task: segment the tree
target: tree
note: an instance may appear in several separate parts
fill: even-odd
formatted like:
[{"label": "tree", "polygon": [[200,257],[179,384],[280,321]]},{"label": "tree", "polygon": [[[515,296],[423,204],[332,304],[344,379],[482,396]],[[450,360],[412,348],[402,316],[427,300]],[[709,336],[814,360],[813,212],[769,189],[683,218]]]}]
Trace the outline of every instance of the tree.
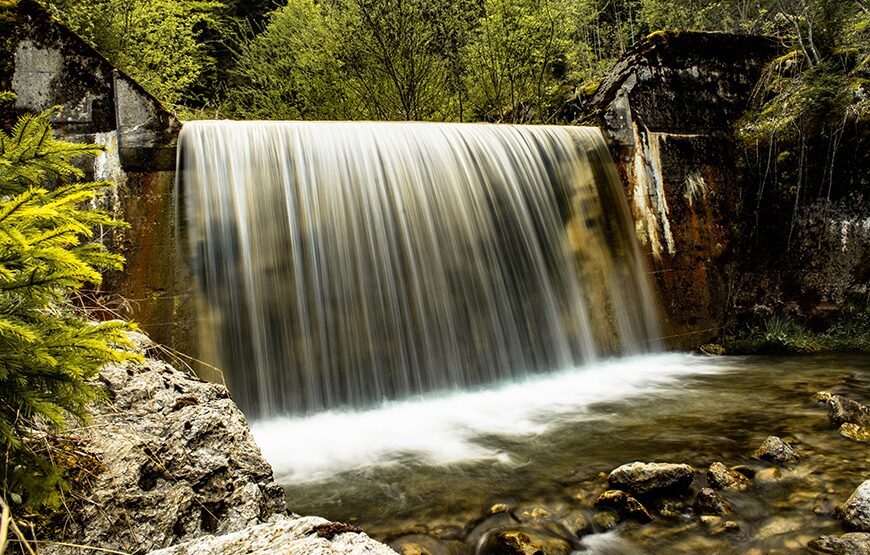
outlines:
[{"label": "tree", "polygon": [[133,326],[122,322],[91,323],[71,303],[71,296],[87,283],[100,284],[100,271],[121,268],[122,257],[108,253],[104,245],[90,241],[95,227],[121,225],[91,203],[111,184],[79,182],[82,173],[73,162],[100,152],[94,145],[68,143],[53,139],[48,113],[22,117],[10,134],[0,132],[0,354],[0,494],[9,501],[34,507],[51,502],[61,484],[62,474],[37,447],[39,436],[62,429],[68,418],[85,419],[87,406],[99,396],[99,388],[91,381],[102,364],[138,358],[125,334]]},{"label": "tree", "polygon": [[223,6],[220,2],[207,0],[50,0],[50,6],[60,19],[92,44],[116,66],[126,72],[161,101],[170,105],[176,105],[183,102],[201,103],[205,100],[201,96],[214,94],[215,47],[205,39],[213,39],[224,23],[220,16]]},{"label": "tree", "polygon": [[335,22],[326,12],[325,7],[310,0],[289,0],[286,6],[270,13],[268,26],[263,32],[247,42],[239,43],[237,64],[230,72],[231,83],[227,99],[230,113],[236,117],[248,119],[348,119],[356,116],[350,108],[339,50],[340,46]]},{"label": "tree", "polygon": [[448,68],[443,58],[439,56],[434,23],[437,16],[437,5],[427,0],[337,0],[334,5],[341,18],[344,39],[343,57],[351,91],[362,110],[361,117],[385,120],[430,120],[447,119],[446,108],[450,102]]},{"label": "tree", "polygon": [[719,31],[758,34],[771,32],[774,19],[776,0],[641,0],[640,17],[650,29],[681,29]]},{"label": "tree", "polygon": [[565,73],[565,61],[568,48],[568,27],[559,4],[552,0],[485,0],[485,16],[480,21],[477,32],[466,48],[467,84],[475,116],[483,120],[527,123],[546,120],[548,108],[560,99],[560,82]]}]

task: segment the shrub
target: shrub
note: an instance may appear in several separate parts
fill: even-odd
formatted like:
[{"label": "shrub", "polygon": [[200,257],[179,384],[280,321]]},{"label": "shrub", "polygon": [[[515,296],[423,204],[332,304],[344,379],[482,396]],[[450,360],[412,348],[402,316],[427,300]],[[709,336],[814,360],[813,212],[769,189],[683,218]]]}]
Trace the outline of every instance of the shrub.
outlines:
[{"label": "shrub", "polygon": [[37,116],[23,116],[9,134],[0,131],[0,354],[0,494],[14,504],[31,509],[58,502],[63,473],[52,464],[40,439],[63,428],[69,419],[85,419],[87,406],[99,396],[99,389],[91,380],[104,363],[135,358],[126,334],[133,326],[117,321],[98,323],[89,321],[71,302],[71,297],[86,284],[100,284],[101,270],[120,269],[123,259],[92,240],[94,227],[123,225],[93,206],[95,198],[111,184],[78,181],[83,175],[74,162],[99,153],[99,146],[56,141],[50,126],[51,111]]}]

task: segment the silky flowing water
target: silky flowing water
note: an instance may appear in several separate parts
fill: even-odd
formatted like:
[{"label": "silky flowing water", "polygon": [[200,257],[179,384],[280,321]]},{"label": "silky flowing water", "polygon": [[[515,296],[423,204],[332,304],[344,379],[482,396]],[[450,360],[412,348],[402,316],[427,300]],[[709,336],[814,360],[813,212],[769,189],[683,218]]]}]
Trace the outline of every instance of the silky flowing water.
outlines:
[{"label": "silky flowing water", "polygon": [[202,358],[222,370],[235,399],[250,417],[310,413],[342,406],[360,407],[431,391],[457,390],[575,366],[607,356],[653,351],[658,346],[658,322],[619,180],[600,131],[594,128],[457,124],[338,122],[194,122],[185,125],[179,140],[183,204],[196,281]]},{"label": "silky flowing water", "polygon": [[[595,553],[797,553],[820,534],[843,533],[833,512],[870,473],[869,445],[845,438],[829,425],[826,409],[812,399],[819,390],[847,393],[856,400],[870,403],[870,356],[824,355],[785,357],[703,357],[675,353],[631,358],[558,373],[499,388],[392,403],[366,411],[335,412],[314,417],[260,422],[253,430],[273,466],[294,511],[353,523],[377,538],[392,541],[408,538],[420,542],[419,533],[435,537],[451,546],[451,553],[472,553],[483,532],[500,528],[544,530],[569,540],[577,551]],[[701,523],[688,506],[679,508],[671,519],[658,516],[652,525],[624,524],[616,531],[595,533],[582,540],[565,532],[580,515],[591,518],[593,502],[607,485],[603,473],[634,460],[689,463],[700,470],[694,488],[702,487],[706,467],[719,460],[729,466],[746,463],[759,471],[772,466],[750,457],[768,435],[779,435],[794,445],[802,460],[773,481],[756,480],[745,492],[723,492],[736,510],[726,518],[740,524],[740,532],[717,533],[715,526]],[[502,514],[486,519],[491,506],[501,503],[508,505],[516,516],[540,506],[553,515],[542,522],[521,524]]]}]

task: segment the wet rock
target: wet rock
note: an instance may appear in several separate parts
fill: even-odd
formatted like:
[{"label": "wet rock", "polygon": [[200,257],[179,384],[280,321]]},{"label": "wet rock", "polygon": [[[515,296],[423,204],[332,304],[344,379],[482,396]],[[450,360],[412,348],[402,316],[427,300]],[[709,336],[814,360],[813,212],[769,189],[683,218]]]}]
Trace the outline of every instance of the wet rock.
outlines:
[{"label": "wet rock", "polygon": [[798,453],[780,438],[776,436],[769,436],[757,450],[753,453],[753,457],[780,465],[788,464],[796,462],[799,458]]},{"label": "wet rock", "polygon": [[607,510],[614,512],[618,515],[621,520],[633,520],[643,523],[647,523],[653,521],[652,517],[644,506],[635,498],[623,491],[617,490],[608,490],[600,495],[595,504],[596,508]]},{"label": "wet rock", "polygon": [[870,532],[870,480],[866,480],[857,488],[838,511],[839,518],[847,530],[858,532]]},{"label": "wet rock", "polygon": [[825,403],[828,407],[829,416],[831,423],[834,427],[838,427],[845,423],[850,423],[862,427],[870,427],[870,408],[858,402],[840,395],[822,391],[816,394],[815,399],[820,402]]},{"label": "wet rock", "polygon": [[699,346],[697,349],[698,352],[709,356],[722,356],[726,354],[726,348],[720,344],[713,343],[709,343]]},{"label": "wet rock", "polygon": [[641,496],[657,495],[667,493],[682,493],[690,487],[694,479],[694,469],[686,464],[634,462],[620,466],[612,471],[608,477],[608,482],[612,488],[626,491]]},{"label": "wet rock", "polygon": [[277,553],[292,555],[320,554],[325,555],[352,554],[364,553],[374,555],[395,555],[395,552],[385,545],[373,540],[363,533],[351,531],[339,532],[327,538],[317,532],[325,526],[335,524],[318,517],[293,517],[285,515],[280,515],[273,518],[267,523],[246,528],[229,534],[218,536],[205,536],[183,544],[152,552],[150,555],[208,555],[212,554],[233,555],[269,555]]},{"label": "wet rock", "polygon": [[835,504],[830,494],[820,494],[815,499],[813,505],[813,513],[820,515],[833,515],[835,512]]},{"label": "wet rock", "polygon": [[401,555],[452,555],[451,549],[446,543],[427,535],[414,534],[403,536],[389,542],[389,546],[394,550]]},{"label": "wet rock", "polygon": [[511,508],[506,504],[502,503],[498,503],[491,506],[489,510],[489,514],[494,514],[508,512]]},{"label": "wet rock", "polygon": [[703,524],[709,527],[713,527],[721,523],[723,519],[719,516],[711,515],[701,515],[698,520]]},{"label": "wet rock", "polygon": [[426,529],[426,534],[441,540],[450,540],[461,541],[465,539],[466,531],[463,526],[452,524],[434,524]]},{"label": "wet rock", "polygon": [[570,543],[560,538],[551,537],[526,530],[502,530],[489,535],[477,552],[481,555],[569,555],[572,550]]},{"label": "wet rock", "polygon": [[814,552],[835,555],[866,555],[870,554],[870,533],[859,533],[855,532],[837,536],[830,535],[826,536],[822,536],[810,542],[808,547]]},{"label": "wet rock", "polygon": [[477,523],[469,533],[466,541],[470,545],[478,546],[485,537],[496,531],[506,529],[511,529],[517,526],[518,522],[510,512],[499,512],[488,517]]},{"label": "wet rock", "polygon": [[694,506],[697,513],[703,515],[723,515],[731,513],[734,507],[718,493],[714,490],[710,488],[703,488],[697,495]]},{"label": "wet rock", "polygon": [[654,500],[654,503],[653,507],[656,512],[663,517],[673,519],[677,519],[686,515],[687,509],[687,505],[682,499],[668,498],[660,498]]},{"label": "wet rock", "polygon": [[708,481],[712,488],[719,490],[726,490],[741,491],[747,489],[751,483],[749,479],[741,473],[727,467],[720,462],[715,462],[709,468],[707,474]]},{"label": "wet rock", "polygon": [[[100,377],[113,401],[113,405],[99,404],[93,407],[89,426],[70,431],[82,440],[83,448],[100,461],[105,470],[96,476],[92,491],[83,491],[62,537],[48,538],[69,543],[94,545],[118,551],[140,553],[186,541],[208,534],[225,534],[266,522],[273,515],[287,513],[283,491],[274,481],[270,465],[264,459],[248,428],[246,419],[221,385],[204,382],[154,358],[140,363],[108,365],[100,370]],[[147,337],[135,333],[132,338],[144,355],[151,342]],[[47,545],[41,551],[52,554],[57,546]]]},{"label": "wet rock", "polygon": [[852,423],[843,423],[839,429],[839,433],[843,436],[856,441],[866,442],[870,440],[870,426],[863,426]]},{"label": "wet rock", "polygon": [[734,521],[729,520],[722,523],[722,525],[718,527],[715,533],[732,533],[740,531],[740,527],[738,523]]}]

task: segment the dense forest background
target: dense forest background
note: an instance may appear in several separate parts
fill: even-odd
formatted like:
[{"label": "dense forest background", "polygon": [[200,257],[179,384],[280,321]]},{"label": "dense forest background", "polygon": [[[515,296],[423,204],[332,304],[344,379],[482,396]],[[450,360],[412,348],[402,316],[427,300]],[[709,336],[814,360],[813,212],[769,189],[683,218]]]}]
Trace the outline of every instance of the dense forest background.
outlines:
[{"label": "dense forest background", "polygon": [[782,40],[785,54],[770,70],[757,119],[744,130],[754,139],[791,128],[800,119],[840,120],[867,116],[868,55],[870,51],[870,9],[864,0],[288,0],[48,0],[53,12],[183,118],[222,117],[253,119],[350,119],[533,122],[564,121],[566,103],[594,91],[608,67],[632,45],[657,29],[690,29],[771,35]]}]

